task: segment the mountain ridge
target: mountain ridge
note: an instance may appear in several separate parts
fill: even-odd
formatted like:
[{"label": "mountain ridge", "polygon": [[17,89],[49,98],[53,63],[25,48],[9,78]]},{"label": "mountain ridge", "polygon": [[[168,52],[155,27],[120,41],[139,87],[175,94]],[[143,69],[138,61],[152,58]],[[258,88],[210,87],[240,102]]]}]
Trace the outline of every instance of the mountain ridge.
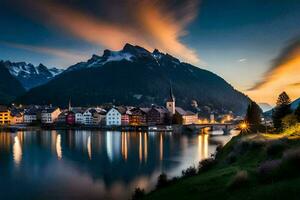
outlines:
[{"label": "mountain ridge", "polygon": [[17,100],[22,103],[51,103],[57,105],[67,105],[68,99],[72,97],[72,102],[76,105],[93,105],[107,103],[134,105],[144,106],[145,105],[157,104],[164,105],[165,101],[168,97],[168,93],[171,81],[177,101],[177,105],[187,108],[191,108],[191,102],[196,101],[200,107],[208,106],[212,109],[225,110],[231,110],[238,113],[243,113],[247,106],[249,101],[248,97],[236,90],[222,78],[211,72],[180,61],[180,60],[168,54],[161,53],[157,50],[150,52],[141,47],[126,44],[122,50],[118,51],[105,50],[102,56],[94,55],[85,62],[81,62],[71,66],[61,74],[44,85],[32,89]]},{"label": "mountain ridge", "polygon": [[60,74],[63,70],[61,69],[53,68],[49,68],[42,64],[35,66],[33,64],[24,62],[20,62],[2,61],[3,63],[10,73],[13,76],[19,81],[26,90],[28,90],[38,86],[44,84],[56,76]]}]

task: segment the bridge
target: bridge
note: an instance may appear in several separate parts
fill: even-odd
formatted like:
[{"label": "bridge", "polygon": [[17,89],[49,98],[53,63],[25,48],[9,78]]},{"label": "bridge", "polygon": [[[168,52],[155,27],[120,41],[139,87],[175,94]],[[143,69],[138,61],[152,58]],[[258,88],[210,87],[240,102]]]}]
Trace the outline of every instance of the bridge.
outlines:
[{"label": "bridge", "polygon": [[229,134],[230,130],[231,130],[235,129],[238,125],[237,124],[229,123],[209,123],[205,124],[197,124],[185,125],[185,128],[189,129],[193,131],[194,131],[202,130],[207,128],[210,130],[208,131],[219,130],[223,130],[224,134],[224,135]]}]

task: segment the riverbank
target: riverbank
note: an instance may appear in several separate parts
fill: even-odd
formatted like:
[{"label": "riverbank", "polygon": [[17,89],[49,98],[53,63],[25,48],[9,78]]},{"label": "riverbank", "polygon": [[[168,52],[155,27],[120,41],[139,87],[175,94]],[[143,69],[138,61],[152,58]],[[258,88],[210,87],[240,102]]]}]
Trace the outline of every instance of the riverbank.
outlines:
[{"label": "riverbank", "polygon": [[157,200],[162,199],[207,199],[211,200],[216,199],[230,199],[234,200],[247,199],[268,199],[272,200],[277,199],[299,199],[300,183],[300,136],[294,135],[289,136],[281,134],[277,135],[267,134],[250,134],[246,135],[240,135],[233,138],[217,155],[215,164],[208,171],[200,170],[199,174],[169,182],[169,184],[148,194],[145,199],[153,199]]},{"label": "riverbank", "polygon": [[84,126],[76,125],[72,126],[64,125],[59,125],[55,124],[55,125],[50,124],[48,125],[18,125],[4,126],[0,126],[0,131],[10,131],[8,132],[23,131],[44,130],[77,130],[98,131],[141,131],[162,132],[181,132],[182,130],[182,126],[180,125],[168,125],[146,126],[129,126],[131,125],[123,126],[97,126],[99,125],[91,126],[93,125],[88,126]]}]

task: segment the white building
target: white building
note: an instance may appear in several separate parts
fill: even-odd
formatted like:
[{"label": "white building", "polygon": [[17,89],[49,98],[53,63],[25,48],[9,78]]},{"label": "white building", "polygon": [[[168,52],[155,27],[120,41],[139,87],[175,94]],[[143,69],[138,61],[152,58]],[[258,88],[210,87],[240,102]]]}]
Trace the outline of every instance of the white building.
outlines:
[{"label": "white building", "polygon": [[109,126],[120,126],[122,121],[122,116],[120,112],[115,108],[112,108],[107,112],[106,117],[106,125]]},{"label": "white building", "polygon": [[38,110],[34,108],[30,108],[30,109],[25,110],[24,115],[24,123],[29,124],[30,124],[37,121],[38,119]]},{"label": "white building", "polygon": [[86,125],[93,125],[93,116],[91,112],[90,113],[90,109],[87,109],[83,114],[83,124]]},{"label": "white building", "polygon": [[55,122],[55,121],[58,117],[61,112],[59,108],[55,107],[49,107],[51,108],[47,108],[43,110],[42,109],[41,116],[41,122],[44,124],[51,124]]}]

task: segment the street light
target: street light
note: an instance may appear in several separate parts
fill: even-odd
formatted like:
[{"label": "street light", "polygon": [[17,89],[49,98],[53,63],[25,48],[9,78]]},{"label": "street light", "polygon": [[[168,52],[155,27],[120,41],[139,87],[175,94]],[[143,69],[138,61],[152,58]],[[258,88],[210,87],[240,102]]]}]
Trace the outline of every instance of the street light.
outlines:
[{"label": "street light", "polygon": [[247,131],[249,127],[247,123],[246,122],[242,122],[239,126],[242,131],[242,132],[246,132]]}]

